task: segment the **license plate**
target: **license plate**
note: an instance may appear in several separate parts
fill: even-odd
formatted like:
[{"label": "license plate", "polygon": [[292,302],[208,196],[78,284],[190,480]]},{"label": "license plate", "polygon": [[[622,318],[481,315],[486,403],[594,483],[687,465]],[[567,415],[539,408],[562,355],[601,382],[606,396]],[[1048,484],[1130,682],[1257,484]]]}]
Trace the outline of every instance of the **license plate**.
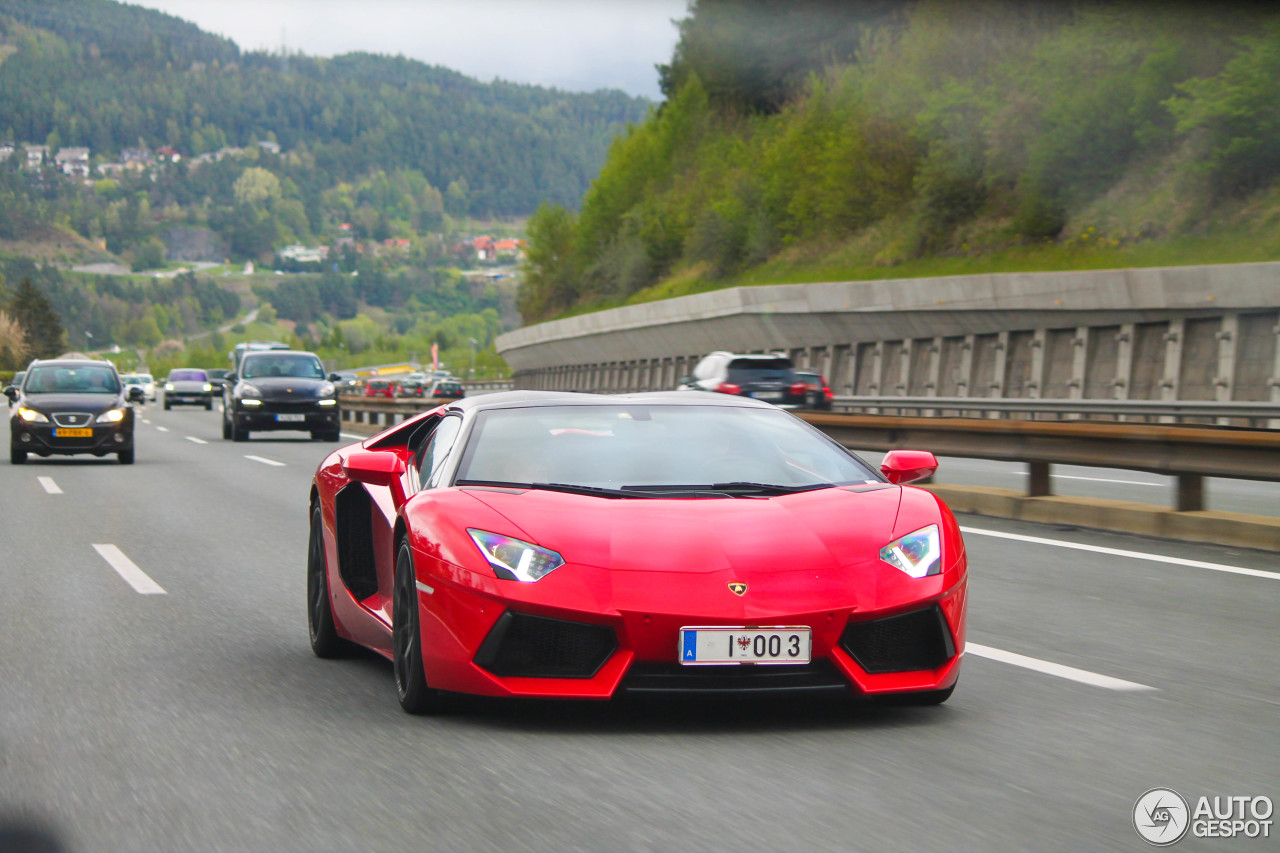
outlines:
[{"label": "license plate", "polygon": [[681,663],[686,665],[765,664],[808,664],[811,659],[811,630],[808,626],[788,627],[763,627],[759,628],[714,626],[716,627],[683,627],[680,632],[680,649]]},{"label": "license plate", "polygon": [[89,438],[93,436],[93,430],[90,428],[56,428],[54,432],[55,437],[64,438]]},{"label": "license plate", "polygon": [[774,391],[763,391],[761,392],[754,392],[750,395],[755,399],[767,401],[781,400],[784,396],[782,392]]},{"label": "license plate", "polygon": [[306,418],[306,414],[277,414],[276,417],[277,422],[304,422]]}]

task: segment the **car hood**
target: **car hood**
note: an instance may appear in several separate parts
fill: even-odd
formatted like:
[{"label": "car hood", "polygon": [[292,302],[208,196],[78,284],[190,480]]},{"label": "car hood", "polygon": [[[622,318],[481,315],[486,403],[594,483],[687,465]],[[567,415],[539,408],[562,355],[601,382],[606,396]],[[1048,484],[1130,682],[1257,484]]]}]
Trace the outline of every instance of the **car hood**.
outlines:
[{"label": "car hood", "polygon": [[46,414],[60,412],[84,412],[96,414],[125,405],[120,397],[112,394],[27,394],[22,399],[20,404]]},{"label": "car hood", "polygon": [[265,377],[240,380],[244,384],[251,385],[260,391],[264,399],[275,400],[310,400],[318,398],[321,387],[327,384],[325,380],[290,377]]},{"label": "car hood", "polygon": [[509,520],[535,543],[557,551],[571,562],[619,571],[666,572],[709,574],[730,570],[742,576],[864,564],[891,540],[902,492],[901,487],[881,486],[857,490],[834,488],[769,498],[650,499],[610,499],[539,490],[512,493],[469,488],[469,493]]}]

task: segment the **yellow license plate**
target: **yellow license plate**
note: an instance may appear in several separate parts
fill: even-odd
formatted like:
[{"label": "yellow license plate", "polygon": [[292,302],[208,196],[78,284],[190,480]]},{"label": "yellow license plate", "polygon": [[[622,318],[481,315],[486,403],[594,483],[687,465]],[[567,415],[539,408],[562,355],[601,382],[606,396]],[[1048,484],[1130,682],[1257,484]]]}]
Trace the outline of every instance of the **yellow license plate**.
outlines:
[{"label": "yellow license plate", "polygon": [[61,438],[89,438],[93,436],[93,430],[90,428],[57,428],[55,431],[55,436]]}]

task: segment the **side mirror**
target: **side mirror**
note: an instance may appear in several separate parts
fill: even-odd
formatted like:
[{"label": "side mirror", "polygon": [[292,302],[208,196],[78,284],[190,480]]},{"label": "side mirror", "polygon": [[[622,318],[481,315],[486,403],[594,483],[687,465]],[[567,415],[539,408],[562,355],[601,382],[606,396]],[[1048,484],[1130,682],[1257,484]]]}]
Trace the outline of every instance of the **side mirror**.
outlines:
[{"label": "side mirror", "polygon": [[143,388],[137,385],[128,387],[127,398],[129,402],[145,402],[145,392]]},{"label": "side mirror", "polygon": [[227,385],[234,385],[238,380],[238,375],[235,373],[229,373],[222,381]]},{"label": "side mirror", "polygon": [[377,486],[389,487],[393,481],[397,481],[406,469],[404,461],[395,452],[354,449],[348,453],[343,462],[344,473],[351,480]]},{"label": "side mirror", "polygon": [[682,377],[677,381],[677,385],[693,385],[696,380],[694,376],[691,375]]},{"label": "side mirror", "polygon": [[885,455],[881,465],[881,473],[893,484],[902,485],[927,479],[933,476],[939,464],[933,453],[927,451],[909,450],[893,450]]},{"label": "side mirror", "polygon": [[327,381],[335,383],[341,382],[342,380],[341,376],[335,372],[328,374]]},{"label": "side mirror", "polygon": [[12,385],[8,385],[3,388],[4,395],[12,402],[16,401],[18,394],[18,390],[16,386]]}]

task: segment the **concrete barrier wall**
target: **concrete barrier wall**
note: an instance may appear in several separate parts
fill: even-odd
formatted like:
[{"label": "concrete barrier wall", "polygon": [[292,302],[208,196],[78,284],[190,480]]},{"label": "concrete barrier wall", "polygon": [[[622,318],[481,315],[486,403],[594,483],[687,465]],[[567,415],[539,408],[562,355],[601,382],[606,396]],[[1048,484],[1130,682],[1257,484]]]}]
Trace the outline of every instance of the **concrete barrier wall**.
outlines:
[{"label": "concrete barrier wall", "polygon": [[797,364],[822,371],[836,394],[1112,399],[1280,401],[1280,263],[1249,264],[1053,273],[1027,273],[735,288],[605,311],[521,328],[498,338],[497,348],[514,370],[515,387],[606,392],[670,389],[707,353],[718,349],[743,352],[786,351]]}]

